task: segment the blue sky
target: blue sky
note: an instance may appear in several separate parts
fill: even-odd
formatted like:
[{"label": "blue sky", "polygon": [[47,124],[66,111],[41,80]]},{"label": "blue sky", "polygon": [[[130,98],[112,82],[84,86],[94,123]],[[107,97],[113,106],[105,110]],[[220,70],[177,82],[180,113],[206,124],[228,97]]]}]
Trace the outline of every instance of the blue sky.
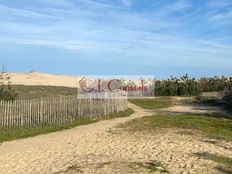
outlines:
[{"label": "blue sky", "polygon": [[220,75],[232,76],[232,0],[226,0],[108,0],[0,0],[0,64],[7,66],[9,71],[20,71],[27,72],[32,70],[52,73],[69,74],[96,74],[101,75],[116,74],[139,75],[137,74],[154,75],[160,78],[168,77],[172,75],[178,76],[187,73],[194,77]]}]

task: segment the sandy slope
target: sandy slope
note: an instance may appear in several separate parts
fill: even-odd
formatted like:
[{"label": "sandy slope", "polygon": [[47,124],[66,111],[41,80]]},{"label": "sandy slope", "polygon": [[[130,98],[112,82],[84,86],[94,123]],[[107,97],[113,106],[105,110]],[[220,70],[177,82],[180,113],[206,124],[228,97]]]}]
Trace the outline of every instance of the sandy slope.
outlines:
[{"label": "sandy slope", "polygon": [[210,161],[204,160],[193,155],[198,152],[206,152],[232,157],[232,150],[231,152],[232,143],[224,142],[210,143],[200,137],[196,138],[190,135],[179,134],[174,131],[169,131],[163,134],[157,133],[157,135],[145,135],[141,133],[130,133],[114,127],[117,125],[133,119],[153,114],[153,112],[142,109],[130,103],[130,107],[136,111],[131,117],[119,118],[98,122],[93,124],[77,127],[72,129],[40,136],[4,143],[0,147],[0,173],[8,174],[13,173],[27,174],[42,173],[40,174],[51,173],[104,173],[148,173],[148,171],[142,168],[135,170],[130,166],[135,162],[147,162],[151,160],[158,160],[172,173],[188,173],[193,174],[216,173],[214,169],[217,165]]},{"label": "sandy slope", "polygon": [[11,83],[15,85],[37,85],[56,86],[73,87],[77,87],[77,77],[73,76],[58,75],[52,74],[42,73],[36,72],[26,73],[22,73],[16,72],[18,73],[9,73],[9,74],[11,78]]},{"label": "sandy slope", "polygon": [[[77,87],[77,82],[82,79],[80,78],[87,77],[85,78],[90,78],[92,77],[82,75],[78,76],[74,76],[60,75],[44,73],[36,72],[27,73],[13,72],[9,73],[9,74],[11,78],[11,80],[10,80],[13,85],[36,85],[55,86],[73,87]],[[141,85],[141,80],[133,80],[134,83],[138,85]],[[114,77],[108,76],[109,79],[114,79]],[[124,81],[128,83],[128,79]],[[151,83],[149,80],[147,83]],[[107,76],[105,77],[106,78],[108,77]]]}]

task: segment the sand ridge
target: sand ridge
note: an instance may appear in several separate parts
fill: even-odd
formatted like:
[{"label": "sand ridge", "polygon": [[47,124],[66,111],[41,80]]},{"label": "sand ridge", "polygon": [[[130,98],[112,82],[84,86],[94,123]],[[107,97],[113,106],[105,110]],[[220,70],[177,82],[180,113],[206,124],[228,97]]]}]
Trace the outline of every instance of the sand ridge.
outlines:
[{"label": "sand ridge", "polygon": [[77,87],[77,83],[79,78],[76,76],[74,76],[60,75],[36,72],[24,73],[17,72],[13,72],[9,73],[11,85],[35,85],[54,86],[71,87],[75,88]]}]

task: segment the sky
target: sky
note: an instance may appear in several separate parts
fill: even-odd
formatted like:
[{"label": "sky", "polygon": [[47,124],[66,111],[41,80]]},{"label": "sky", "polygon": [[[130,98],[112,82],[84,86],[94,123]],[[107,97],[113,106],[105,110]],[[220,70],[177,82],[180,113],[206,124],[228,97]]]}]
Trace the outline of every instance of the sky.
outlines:
[{"label": "sky", "polygon": [[9,71],[25,72],[36,71],[51,73],[77,75],[83,74],[94,75],[153,75],[159,78],[166,78],[172,75],[179,76],[186,74],[197,77],[219,75],[232,76],[232,0],[111,0],[0,0],[0,65],[6,66]]}]

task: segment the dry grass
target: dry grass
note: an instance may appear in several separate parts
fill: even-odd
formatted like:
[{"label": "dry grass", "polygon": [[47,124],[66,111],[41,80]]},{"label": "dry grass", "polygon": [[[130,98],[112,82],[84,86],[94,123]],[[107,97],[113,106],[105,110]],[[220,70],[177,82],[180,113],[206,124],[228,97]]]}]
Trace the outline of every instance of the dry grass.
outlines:
[{"label": "dry grass", "polygon": [[17,98],[20,99],[31,99],[40,98],[55,97],[70,96],[77,95],[77,89],[75,88],[64,87],[52,86],[32,86],[16,85],[12,85],[12,88],[17,92],[18,96]]}]

